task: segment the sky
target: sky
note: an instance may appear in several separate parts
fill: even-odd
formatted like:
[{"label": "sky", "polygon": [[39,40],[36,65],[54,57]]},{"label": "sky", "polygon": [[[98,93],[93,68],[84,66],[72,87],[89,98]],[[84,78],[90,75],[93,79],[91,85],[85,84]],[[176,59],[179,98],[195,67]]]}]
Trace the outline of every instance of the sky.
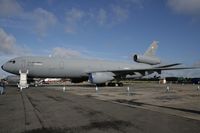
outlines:
[{"label": "sky", "polygon": [[[159,42],[157,56],[161,58],[164,63],[171,63],[180,62],[187,66],[200,66],[200,0],[0,0],[0,65],[1,65],[13,57],[29,55],[36,56],[59,56],[67,58],[93,58],[109,60],[133,62],[132,57],[135,53],[143,54],[145,51],[154,40]],[[185,76],[200,77],[200,70],[194,70],[192,71],[166,72],[169,75],[178,75]],[[0,78],[7,74],[0,69]]]}]

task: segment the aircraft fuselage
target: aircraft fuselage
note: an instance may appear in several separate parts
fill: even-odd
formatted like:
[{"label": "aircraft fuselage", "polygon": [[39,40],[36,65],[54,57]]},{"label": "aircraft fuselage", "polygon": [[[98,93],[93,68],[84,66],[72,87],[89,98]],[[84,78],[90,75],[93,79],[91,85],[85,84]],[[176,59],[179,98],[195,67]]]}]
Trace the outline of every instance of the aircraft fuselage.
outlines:
[{"label": "aircraft fuselage", "polygon": [[151,68],[151,65],[141,64],[137,64],[121,62],[107,61],[102,60],[78,59],[74,59],[54,57],[34,57],[29,56],[25,57],[18,57],[11,60],[6,63],[2,66],[2,69],[13,74],[19,74],[19,70],[24,71],[29,70],[28,77],[47,78],[74,78],[87,77],[89,72],[107,71],[118,70],[136,69],[147,68]]}]

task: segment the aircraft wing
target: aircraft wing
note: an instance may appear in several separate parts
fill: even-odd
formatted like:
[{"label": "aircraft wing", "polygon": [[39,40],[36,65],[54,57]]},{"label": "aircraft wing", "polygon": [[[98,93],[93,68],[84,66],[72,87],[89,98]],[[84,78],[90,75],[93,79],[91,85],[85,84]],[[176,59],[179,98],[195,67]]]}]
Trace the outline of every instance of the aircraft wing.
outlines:
[{"label": "aircraft wing", "polygon": [[172,66],[178,65],[178,63],[176,64],[174,64],[162,66],[149,68],[141,69],[127,69],[121,70],[123,69],[117,70],[109,70],[99,71],[89,72],[89,73],[104,72],[111,72],[115,74],[117,76],[121,75],[134,74],[136,72],[138,72],[142,74],[145,74],[145,72],[156,72],[161,73],[161,71],[168,70],[175,70],[190,69],[200,69],[200,67],[169,67]]},{"label": "aircraft wing", "polygon": [[120,70],[114,70],[110,72],[132,72],[147,71],[154,71],[169,70],[173,70],[188,69],[199,69],[196,67],[180,67],[172,68],[162,67],[164,68],[160,67],[162,68],[158,67],[154,67],[156,68],[152,68],[138,69],[134,69]]},{"label": "aircraft wing", "polygon": [[196,67],[175,67],[177,68],[173,67],[175,68],[165,67],[161,68],[163,67],[159,68],[161,67],[157,67],[153,68],[141,69],[136,69],[130,70],[132,69],[126,70],[118,70],[110,71],[117,75],[124,75],[133,73],[134,75],[134,72],[138,72],[142,74],[145,74],[145,72],[156,72],[161,73],[161,71],[166,70],[175,70],[190,69],[199,69]]}]

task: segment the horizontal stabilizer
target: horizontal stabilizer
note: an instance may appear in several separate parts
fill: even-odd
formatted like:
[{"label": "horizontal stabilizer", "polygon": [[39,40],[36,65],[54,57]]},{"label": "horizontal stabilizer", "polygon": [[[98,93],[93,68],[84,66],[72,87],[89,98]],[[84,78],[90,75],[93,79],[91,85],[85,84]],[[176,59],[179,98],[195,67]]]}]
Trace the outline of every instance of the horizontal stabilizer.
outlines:
[{"label": "horizontal stabilizer", "polygon": [[174,63],[176,64],[172,64],[160,66],[156,67],[157,68],[166,68],[174,66],[181,65],[183,63]]}]

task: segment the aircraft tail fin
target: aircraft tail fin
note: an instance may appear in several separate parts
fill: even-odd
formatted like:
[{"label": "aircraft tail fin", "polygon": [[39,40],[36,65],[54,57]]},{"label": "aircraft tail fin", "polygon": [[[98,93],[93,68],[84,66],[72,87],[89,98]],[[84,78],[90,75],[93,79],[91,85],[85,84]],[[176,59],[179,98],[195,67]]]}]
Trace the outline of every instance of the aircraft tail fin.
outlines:
[{"label": "aircraft tail fin", "polygon": [[147,50],[143,55],[139,55],[135,54],[133,57],[134,61],[140,63],[148,64],[152,65],[156,65],[161,63],[161,60],[157,57],[155,55],[156,51],[158,47],[158,43],[157,41],[153,41],[149,48]]},{"label": "aircraft tail fin", "polygon": [[153,41],[149,48],[147,50],[144,54],[144,56],[153,57],[155,56],[156,51],[158,47],[158,41]]}]

